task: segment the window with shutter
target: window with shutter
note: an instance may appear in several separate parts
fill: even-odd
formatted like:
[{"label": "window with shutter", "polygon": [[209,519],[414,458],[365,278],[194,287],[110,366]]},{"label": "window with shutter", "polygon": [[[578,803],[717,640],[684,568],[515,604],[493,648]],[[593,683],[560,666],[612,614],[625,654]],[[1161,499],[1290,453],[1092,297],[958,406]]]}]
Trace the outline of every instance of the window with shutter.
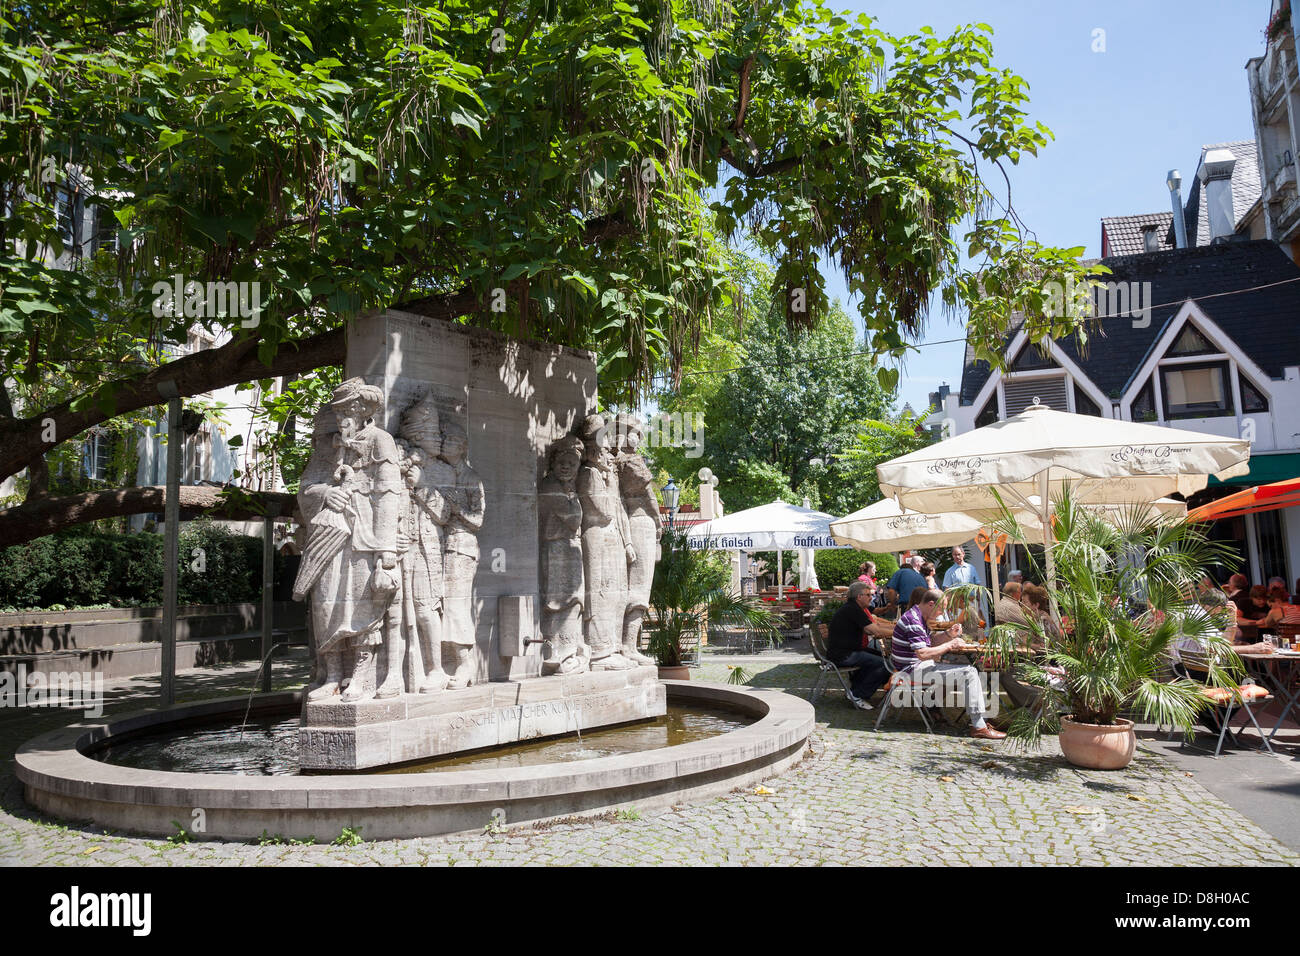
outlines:
[{"label": "window with shutter", "polygon": [[1003,384],[1006,412],[1008,416],[1019,414],[1032,404],[1036,396],[1040,403],[1055,410],[1069,411],[1065,376],[1053,378],[1039,378],[1022,381],[1010,381],[1004,380]]}]

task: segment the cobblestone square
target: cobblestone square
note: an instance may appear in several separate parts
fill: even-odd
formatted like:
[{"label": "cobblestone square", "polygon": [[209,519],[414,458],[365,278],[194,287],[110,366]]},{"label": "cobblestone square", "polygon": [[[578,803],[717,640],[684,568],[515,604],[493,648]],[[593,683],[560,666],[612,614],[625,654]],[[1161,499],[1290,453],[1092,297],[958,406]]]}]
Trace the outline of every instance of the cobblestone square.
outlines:
[{"label": "cobblestone square", "polygon": [[[1295,865],[1300,858],[1163,757],[1143,747],[1129,770],[1120,773],[1086,772],[1068,766],[1051,740],[1037,753],[976,741],[949,731],[927,736],[913,715],[891,717],[879,733],[871,729],[877,713],[849,709],[838,691],[829,691],[817,702],[818,726],[803,761],[781,778],[697,804],[502,829],[447,837],[331,845],[340,834],[319,834],[315,845],[289,845],[270,836],[264,843],[177,842],[104,832],[46,818],[27,808],[13,772],[12,753],[23,740],[76,718],[67,711],[4,712],[0,719],[0,742],[5,754],[0,794],[0,864],[75,865],[1074,865]],[[806,698],[817,674],[806,658],[784,655],[744,663],[754,686],[780,687]],[[254,676],[246,665],[180,674],[181,699],[229,695],[249,688]],[[110,687],[110,714],[146,705],[153,682],[141,680]],[[277,687],[301,684],[304,664],[276,662]],[[720,681],[728,677],[727,663],[709,661],[692,678]]]}]

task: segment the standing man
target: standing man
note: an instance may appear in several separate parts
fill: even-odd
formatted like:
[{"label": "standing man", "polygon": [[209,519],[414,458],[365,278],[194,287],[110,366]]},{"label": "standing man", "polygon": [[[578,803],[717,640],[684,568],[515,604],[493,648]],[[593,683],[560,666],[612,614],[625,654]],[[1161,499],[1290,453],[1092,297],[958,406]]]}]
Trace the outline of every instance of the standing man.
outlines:
[{"label": "standing man", "polygon": [[[952,548],[953,565],[945,573],[942,584],[945,591],[951,588],[960,586],[980,583],[978,573],[973,565],[969,564],[965,561],[965,553],[963,547],[959,545]],[[965,606],[966,602],[962,601],[953,609],[960,613],[967,626],[973,631],[978,621],[971,619],[971,611]],[[981,596],[980,605],[984,603]]]},{"label": "standing man", "polygon": [[875,622],[867,609],[877,589],[875,585],[855,580],[850,586],[846,603],[835,612],[828,629],[827,655],[836,666],[858,668],[852,676],[849,699],[856,708],[863,710],[873,709],[868,700],[890,677],[882,656],[871,648],[878,645],[871,638],[886,639],[893,633],[890,624]]},{"label": "standing man", "polygon": [[978,583],[977,574],[973,566],[966,563],[964,549],[959,545],[952,548],[953,565],[946,572],[942,581],[944,590],[957,586]]},{"label": "standing man", "polygon": [[943,633],[948,639],[943,643],[936,645],[932,643],[930,624],[937,614],[943,600],[943,592],[932,588],[922,596],[918,603],[901,616],[893,631],[892,644],[892,660],[898,671],[913,675],[914,681],[926,689],[955,682],[961,686],[961,699],[967,711],[972,727],[971,736],[981,739],[994,740],[1004,739],[1005,734],[987,725],[985,700],[978,673],[973,666],[941,662],[942,657],[950,651],[960,651],[965,643],[961,639],[961,624],[955,624]]}]

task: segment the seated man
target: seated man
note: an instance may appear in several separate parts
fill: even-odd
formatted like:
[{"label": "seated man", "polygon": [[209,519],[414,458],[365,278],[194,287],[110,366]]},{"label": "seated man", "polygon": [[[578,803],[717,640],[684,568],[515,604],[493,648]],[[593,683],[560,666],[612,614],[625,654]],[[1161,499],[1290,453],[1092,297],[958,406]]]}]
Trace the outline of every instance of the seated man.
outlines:
[{"label": "seated man", "polygon": [[856,581],[850,585],[846,602],[834,615],[828,628],[827,655],[836,666],[857,668],[852,677],[850,699],[854,706],[863,710],[872,709],[869,699],[890,677],[882,656],[869,649],[870,637],[884,639],[892,633],[890,625],[874,621],[867,608],[876,590],[875,586],[866,582]]},{"label": "seated man", "polygon": [[995,615],[997,624],[1024,623],[1025,619],[1024,613],[1021,603],[1021,584],[1016,581],[1007,581],[1002,590],[1002,595],[995,604]]},{"label": "seated man", "polygon": [[962,649],[961,624],[955,624],[945,632],[949,640],[937,645],[932,644],[929,624],[937,616],[944,594],[935,588],[924,593],[913,607],[900,617],[892,636],[892,661],[899,671],[915,674],[924,688],[952,680],[959,681],[963,684],[963,700],[972,725],[971,736],[983,739],[995,740],[1004,738],[1005,734],[987,725],[985,717],[985,701],[978,673],[974,666],[940,663],[943,654]]}]

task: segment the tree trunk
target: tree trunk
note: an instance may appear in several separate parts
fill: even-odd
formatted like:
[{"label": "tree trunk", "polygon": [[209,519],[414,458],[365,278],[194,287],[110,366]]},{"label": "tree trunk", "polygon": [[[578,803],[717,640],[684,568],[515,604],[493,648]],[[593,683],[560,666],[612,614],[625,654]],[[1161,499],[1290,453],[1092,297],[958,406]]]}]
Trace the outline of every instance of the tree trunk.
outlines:
[{"label": "tree trunk", "polygon": [[[0,510],[0,544],[11,545],[37,538],[76,524],[112,517],[163,511],[165,506],[166,486],[138,486],[121,489],[100,490],[65,496],[47,498]],[[224,489],[210,486],[183,486],[178,490],[182,517],[190,518],[203,514],[229,520],[258,520],[268,513],[279,516],[291,516],[297,508],[295,495],[281,492],[249,492],[234,488],[235,498],[228,500],[221,497]]]}]

